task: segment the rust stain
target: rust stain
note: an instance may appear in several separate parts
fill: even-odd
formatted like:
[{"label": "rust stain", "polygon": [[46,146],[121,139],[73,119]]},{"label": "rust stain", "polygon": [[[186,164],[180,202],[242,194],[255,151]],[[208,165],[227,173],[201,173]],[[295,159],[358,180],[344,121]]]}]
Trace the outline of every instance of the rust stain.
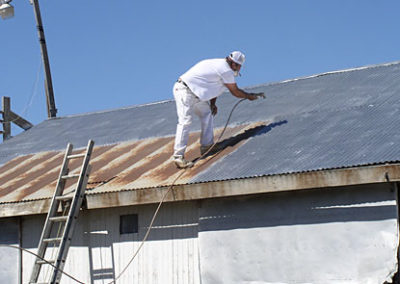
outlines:
[{"label": "rust stain", "polygon": [[[48,152],[44,154],[43,153],[39,154],[31,155],[29,157],[25,156],[18,158],[17,159],[18,162],[13,168],[8,170],[4,175],[2,175],[0,182],[0,186],[6,183],[11,180],[17,179],[22,174],[28,171],[33,167],[38,164],[44,163],[47,160],[56,154],[56,152]],[[3,167],[8,168],[9,168],[8,163]],[[23,157],[27,157],[24,160]],[[0,195],[1,193],[1,188],[0,190]]]},{"label": "rust stain", "polygon": [[54,159],[60,157],[59,153],[53,152],[42,154],[41,158],[30,161],[27,164],[29,165],[24,165],[21,167],[16,167],[12,174],[8,175],[7,179],[3,180],[6,182],[1,185],[0,190],[0,197],[4,196],[23,186],[29,182],[45,174],[48,170],[47,163],[53,163]]},{"label": "rust stain", "polygon": [[[55,161],[51,164],[46,165],[48,172],[39,178],[34,180],[22,191],[21,191],[17,197],[17,200],[21,200],[29,196],[42,189],[46,188],[50,195],[54,192],[57,182],[59,174],[62,164],[62,160],[64,156],[65,152],[59,153],[62,155],[59,160]],[[74,159],[69,162],[68,166],[71,174],[76,173],[80,170],[82,163],[83,159]],[[92,157],[94,159],[102,154],[107,151],[114,146],[104,146],[100,147],[93,147]],[[66,189],[73,186],[77,182],[73,180],[67,180],[65,184]],[[73,150],[72,154],[79,154],[84,153],[87,149],[81,149],[77,150]]]},{"label": "rust stain", "polygon": [[[157,154],[146,157],[145,161],[139,165],[140,172],[137,174],[131,174],[120,180],[116,180],[115,183],[111,183],[109,188],[112,186],[116,188],[138,188],[160,186],[168,184],[175,178],[179,171],[171,160],[173,152],[174,137],[171,137],[168,145],[161,149]],[[187,150],[185,154],[187,159],[191,159],[195,157],[199,154],[199,132],[190,133]]]},{"label": "rust stain", "polygon": [[18,156],[2,166],[0,166],[0,182],[4,177],[7,172],[11,170],[22,162],[22,161],[30,159],[33,155],[33,154],[29,155],[23,156]]},{"label": "rust stain", "polygon": [[114,153],[110,153],[101,157],[102,159],[98,161],[93,163],[93,168],[91,176],[89,180],[91,182],[107,181],[120,174],[124,172],[128,168],[138,162],[142,160],[153,152],[166,144],[172,138],[160,138],[156,139],[150,139],[129,143],[117,149],[116,148]]},{"label": "rust stain", "polygon": [[127,168],[126,166],[122,172],[113,180],[107,185],[107,188],[125,186],[130,183],[142,177],[142,175],[146,173],[155,167],[160,163],[162,163],[170,158],[172,154],[173,142],[173,137],[159,139],[158,138],[152,141],[152,149],[146,147],[143,149],[137,149],[134,153],[133,159]]},{"label": "rust stain", "polygon": [[[138,188],[170,185],[181,173],[169,159],[172,149],[166,153],[155,157],[146,164],[146,169],[142,171],[136,176],[129,175],[134,178],[128,179],[118,180],[119,186],[124,186],[127,188]],[[186,153],[186,158],[192,160],[200,157],[200,153],[199,148],[200,144],[198,142],[199,138],[199,134],[198,132],[191,135]],[[185,183],[194,177],[200,170],[194,171],[200,166],[196,165],[194,169],[189,170],[177,180],[177,184],[181,184]],[[245,126],[239,126],[231,128],[228,127],[223,137],[229,137],[233,134],[237,133],[242,129],[247,127]],[[208,162],[207,166],[209,166],[216,161],[220,158],[231,152],[242,144],[236,146],[236,147],[229,150],[224,150],[224,152],[219,154],[219,158],[218,159],[214,159]],[[218,137],[222,131],[222,128],[215,130],[215,137]],[[203,160],[198,163],[206,163]],[[109,184],[113,186],[117,184]]]},{"label": "rust stain", "polygon": [[[181,182],[187,182],[204,170],[207,164],[207,168],[217,161],[233,152],[234,151],[244,144],[246,140],[243,140],[238,143],[232,146],[227,146],[220,152],[214,155],[211,155],[202,159],[202,160],[197,161],[196,166],[185,173],[181,178]],[[223,136],[218,144],[222,146],[224,142],[231,137],[239,135],[247,129],[254,127],[254,124],[248,125],[241,125],[231,128],[227,128]],[[228,137],[225,140],[224,137]]]},{"label": "rust stain", "polygon": [[[175,164],[169,160],[164,164],[159,163],[157,168],[152,171],[147,173],[145,177],[140,181],[140,186],[148,186],[153,183],[159,186],[163,186],[171,184],[176,178],[180,174],[180,170],[176,168]],[[200,156],[200,151],[199,149],[200,145],[198,142],[201,133],[197,132],[190,135],[187,149],[185,154],[185,158],[189,160],[194,160]],[[215,132],[217,137],[221,131],[221,129],[217,129]],[[179,179],[178,183],[184,182],[183,176]]]},{"label": "rust stain", "polygon": [[[7,195],[7,199],[12,198],[12,199],[21,200],[37,191],[51,187],[51,193],[54,191],[65,152],[46,152],[33,155],[29,155],[25,156],[25,159],[20,158],[5,165],[8,169],[9,173],[2,178],[0,190],[0,197],[3,197]],[[72,172],[80,167],[82,160],[75,159],[70,161],[69,166],[70,172]],[[92,156],[96,157],[96,156],[100,155],[109,148],[109,146],[105,146],[93,150]],[[84,153],[85,149],[81,149],[71,152],[74,154]],[[74,182],[68,180],[66,186],[68,186]],[[22,162],[27,159],[25,163]],[[12,169],[10,167],[14,165]]]},{"label": "rust stain", "polygon": [[[181,172],[170,160],[173,153],[174,136],[126,142],[105,146],[95,146],[90,163],[92,167],[88,188],[98,192],[170,185]],[[54,192],[65,151],[61,152],[46,152],[18,157],[0,167],[0,201],[17,201],[28,198],[48,197]],[[228,127],[220,144],[225,148],[220,152],[198,161],[196,167],[185,172],[183,176],[178,180],[176,184],[184,184],[213,164],[225,156],[231,153],[244,144],[257,128],[263,126],[261,122],[232,127]],[[185,155],[187,159],[193,160],[200,158],[199,143],[199,132],[190,133],[188,147]],[[69,162],[70,173],[77,173],[82,163],[82,159],[74,159]],[[65,190],[73,189],[75,182],[68,180],[65,186]],[[83,153],[86,149],[73,150],[73,154]],[[218,138],[222,129],[215,129],[215,137]]]}]

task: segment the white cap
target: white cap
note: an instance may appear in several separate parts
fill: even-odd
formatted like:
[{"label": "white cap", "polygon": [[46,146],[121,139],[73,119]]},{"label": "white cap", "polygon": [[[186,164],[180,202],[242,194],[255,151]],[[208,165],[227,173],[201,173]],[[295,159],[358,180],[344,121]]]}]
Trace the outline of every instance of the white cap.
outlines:
[{"label": "white cap", "polygon": [[242,52],[238,51],[233,51],[229,56],[230,59],[234,62],[238,64],[243,65],[243,64],[245,61],[245,56]]}]

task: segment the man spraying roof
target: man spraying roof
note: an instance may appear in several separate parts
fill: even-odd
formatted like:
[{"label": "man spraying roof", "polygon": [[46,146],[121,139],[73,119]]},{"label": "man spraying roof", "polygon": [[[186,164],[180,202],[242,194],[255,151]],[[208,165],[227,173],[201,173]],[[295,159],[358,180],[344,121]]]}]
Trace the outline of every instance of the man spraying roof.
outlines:
[{"label": "man spraying roof", "polygon": [[264,97],[264,93],[248,93],[238,87],[235,81],[235,77],[239,75],[239,72],[245,60],[244,54],[239,51],[235,51],[225,58],[209,59],[201,61],[192,67],[178,79],[173,88],[173,92],[176,104],[178,119],[175,140],[173,159],[178,168],[186,168],[194,166],[192,162],[185,160],[184,155],[187,146],[191,121],[194,113],[201,119],[200,151],[202,155],[207,152],[214,143],[213,126],[213,118],[217,113],[218,109],[216,105],[216,100],[227,88],[233,96],[250,100],[255,100],[260,96]]}]

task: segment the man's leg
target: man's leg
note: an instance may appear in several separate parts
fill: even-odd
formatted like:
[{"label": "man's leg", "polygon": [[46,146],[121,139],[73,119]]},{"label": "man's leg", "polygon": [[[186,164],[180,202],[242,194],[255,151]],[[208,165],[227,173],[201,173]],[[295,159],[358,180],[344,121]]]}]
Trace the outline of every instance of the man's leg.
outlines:
[{"label": "man's leg", "polygon": [[193,105],[198,101],[186,87],[179,83],[175,83],[173,91],[174,95],[176,104],[178,118],[178,122],[176,132],[174,150],[174,160],[178,167],[181,168],[189,167],[194,164],[185,160],[184,159],[184,154],[187,146],[189,134],[190,126],[192,119]]},{"label": "man's leg", "polygon": [[214,143],[214,139],[213,128],[214,128],[213,121],[213,116],[211,112],[210,106],[208,102],[198,102],[194,107],[194,112],[200,117],[201,123],[201,133],[200,142],[201,148],[209,147],[210,146]]}]

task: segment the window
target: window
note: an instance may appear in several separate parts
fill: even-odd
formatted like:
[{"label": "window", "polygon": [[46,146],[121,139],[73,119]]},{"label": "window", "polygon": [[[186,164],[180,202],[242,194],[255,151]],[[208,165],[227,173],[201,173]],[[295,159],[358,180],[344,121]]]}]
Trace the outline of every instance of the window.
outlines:
[{"label": "window", "polygon": [[138,233],[138,215],[136,214],[132,214],[128,215],[121,215],[120,218],[120,234],[127,234]]}]

